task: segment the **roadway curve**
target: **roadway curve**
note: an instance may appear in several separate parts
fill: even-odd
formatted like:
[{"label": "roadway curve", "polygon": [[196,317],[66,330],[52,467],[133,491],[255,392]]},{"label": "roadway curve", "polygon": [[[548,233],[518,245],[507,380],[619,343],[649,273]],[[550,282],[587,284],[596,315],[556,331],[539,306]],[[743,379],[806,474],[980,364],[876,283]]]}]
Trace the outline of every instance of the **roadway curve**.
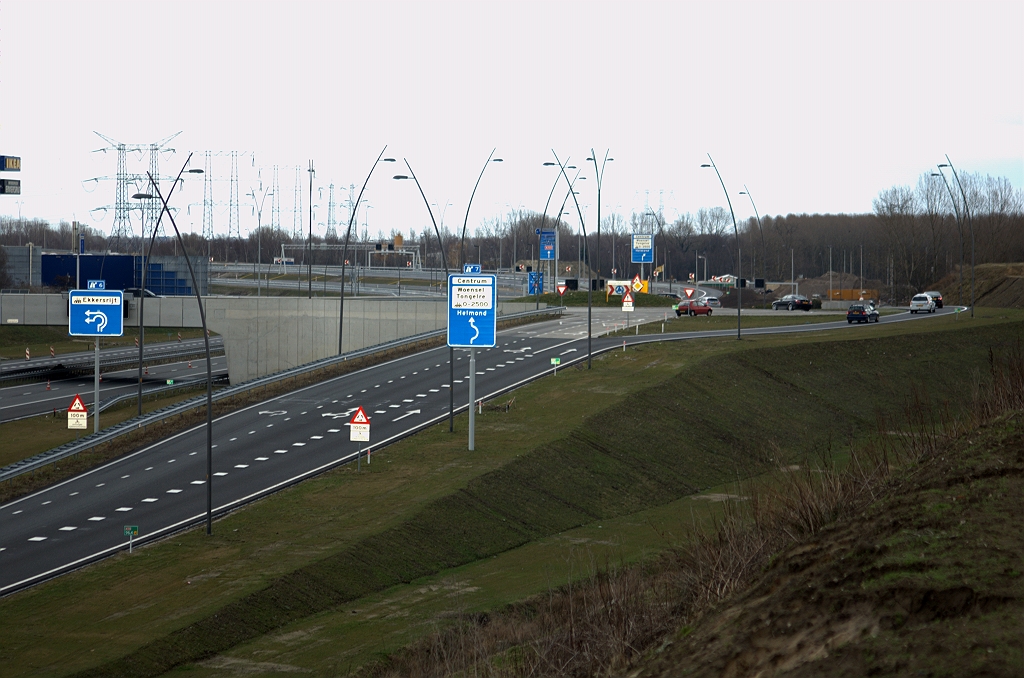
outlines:
[{"label": "roadway curve", "polygon": [[[442,346],[310,386],[219,418],[214,423],[213,493],[216,515],[357,458],[359,444],[349,441],[346,425],[357,407],[362,406],[371,418],[372,445],[376,449],[447,418],[449,399],[448,349]],[[199,426],[34,494],[0,506],[0,596],[94,562],[127,547],[124,525],[139,525],[138,543],[153,540],[204,520],[206,507],[206,426]],[[477,398],[487,400],[551,372],[550,357],[561,357],[563,367],[586,357],[586,313],[575,308],[567,318],[500,331],[496,348],[477,350]],[[594,338],[595,353],[629,344],[733,336],[736,330]],[[745,330],[746,335],[845,329],[870,333],[868,328],[856,330],[843,319],[831,323]],[[456,351],[455,401],[461,411],[468,406],[468,352]],[[613,309],[595,309],[595,328],[610,327],[624,315]],[[883,317],[880,324],[935,317],[943,312],[931,315],[903,314]],[[632,319],[654,321],[664,316],[660,310],[637,309]]]}]

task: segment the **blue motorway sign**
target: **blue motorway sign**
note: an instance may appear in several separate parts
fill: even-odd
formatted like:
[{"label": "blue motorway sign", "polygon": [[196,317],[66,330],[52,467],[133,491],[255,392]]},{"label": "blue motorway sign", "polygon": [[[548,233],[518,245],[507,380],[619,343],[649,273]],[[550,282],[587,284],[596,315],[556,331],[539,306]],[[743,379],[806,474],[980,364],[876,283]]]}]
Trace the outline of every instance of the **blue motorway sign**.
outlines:
[{"label": "blue motorway sign", "polygon": [[496,346],[496,279],[494,275],[463,275],[451,274],[448,280],[448,295],[449,303],[447,344],[452,347],[471,348]]},{"label": "blue motorway sign", "polygon": [[654,258],[653,249],[653,240],[654,238],[652,234],[633,234],[631,237],[631,263],[653,263]]},{"label": "blue motorway sign", "polygon": [[87,280],[87,290],[105,290],[105,280]]},{"label": "blue motorway sign", "polygon": [[463,264],[463,274],[480,274],[482,269],[480,264]]},{"label": "blue motorway sign", "polygon": [[544,282],[544,277],[543,272],[537,271],[532,271],[528,273],[528,281],[529,285],[528,294],[530,295],[543,294]]},{"label": "blue motorway sign", "polygon": [[542,231],[540,234],[540,260],[556,260],[556,235],[555,231]]},{"label": "blue motorway sign", "polygon": [[69,335],[76,336],[101,337],[106,336],[123,336],[123,293],[119,291],[86,291],[76,290],[69,293]]}]

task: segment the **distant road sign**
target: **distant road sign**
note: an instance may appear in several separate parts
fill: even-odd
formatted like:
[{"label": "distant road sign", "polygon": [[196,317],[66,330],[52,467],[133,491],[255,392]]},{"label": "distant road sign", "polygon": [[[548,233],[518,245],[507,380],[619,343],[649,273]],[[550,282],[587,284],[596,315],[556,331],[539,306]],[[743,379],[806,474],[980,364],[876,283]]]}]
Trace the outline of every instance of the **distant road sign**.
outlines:
[{"label": "distant road sign", "polygon": [[368,417],[360,405],[349,423],[350,427],[350,441],[363,442],[370,442],[370,423]]},{"label": "distant road sign", "polygon": [[463,274],[481,274],[481,265],[477,264],[464,264],[463,269]]},{"label": "distant road sign", "polygon": [[530,295],[540,294],[544,294],[544,277],[543,272],[537,271],[530,271],[528,274],[528,283],[529,287],[528,291]]},{"label": "distant road sign", "polygon": [[557,286],[556,284],[556,289],[559,295],[559,296],[563,296],[567,289],[567,285],[563,284],[558,284]]},{"label": "distant road sign", "polygon": [[625,295],[622,298],[622,310],[625,312],[634,312],[634,298],[631,291],[627,290]]},{"label": "distant road sign", "polygon": [[555,231],[542,231],[540,234],[540,254],[539,259],[543,261],[546,260],[555,260],[556,256],[556,235]]},{"label": "distant road sign", "polygon": [[15,195],[21,195],[21,184],[20,180],[6,179],[0,179],[0,194]]},{"label": "distant road sign", "polygon": [[653,263],[653,235],[649,234],[633,234],[631,237],[631,263]]},{"label": "distant road sign", "polygon": [[454,347],[471,348],[496,346],[496,280],[494,275],[453,275],[449,275],[448,286],[449,312],[448,317],[448,345]]},{"label": "distant road sign", "polygon": [[139,532],[139,529],[137,525],[125,525],[124,528],[124,536],[138,536]]},{"label": "distant road sign", "polygon": [[113,336],[123,336],[123,293],[119,291],[71,291],[69,295],[70,299],[69,332],[72,336],[88,336],[92,337]]},{"label": "distant road sign", "polygon": [[21,171],[21,158],[14,156],[0,156],[0,171]]},{"label": "distant road sign", "polygon": [[87,411],[79,395],[77,393],[68,409],[68,429],[87,429]]},{"label": "distant road sign", "polygon": [[105,290],[105,280],[88,280],[87,283],[87,290]]}]

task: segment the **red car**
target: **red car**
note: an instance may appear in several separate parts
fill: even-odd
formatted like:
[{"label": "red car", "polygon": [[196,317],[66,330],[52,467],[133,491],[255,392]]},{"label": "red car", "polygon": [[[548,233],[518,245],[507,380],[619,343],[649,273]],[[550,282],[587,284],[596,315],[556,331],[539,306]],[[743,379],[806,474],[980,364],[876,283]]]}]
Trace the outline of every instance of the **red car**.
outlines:
[{"label": "red car", "polygon": [[676,307],[676,313],[677,317],[684,315],[694,316],[703,315],[712,316],[712,308],[703,300],[691,300],[680,302]]}]

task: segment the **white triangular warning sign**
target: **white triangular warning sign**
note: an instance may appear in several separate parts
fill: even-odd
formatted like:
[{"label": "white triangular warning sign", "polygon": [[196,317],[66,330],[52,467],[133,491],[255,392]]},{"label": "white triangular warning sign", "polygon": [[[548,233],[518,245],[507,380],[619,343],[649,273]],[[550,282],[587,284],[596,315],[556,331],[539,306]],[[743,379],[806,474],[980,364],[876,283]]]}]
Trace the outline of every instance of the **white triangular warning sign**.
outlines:
[{"label": "white triangular warning sign", "polygon": [[369,420],[365,412],[361,406],[360,406],[350,421],[350,424],[370,424]]},{"label": "white triangular warning sign", "polygon": [[69,412],[87,412],[83,402],[77,393],[68,409]]},{"label": "white triangular warning sign", "polygon": [[628,289],[622,298],[622,304],[631,304],[634,302],[634,298],[631,292]]},{"label": "white triangular warning sign", "polygon": [[685,292],[687,299],[692,298],[693,295],[695,290],[691,288],[685,288]]}]

